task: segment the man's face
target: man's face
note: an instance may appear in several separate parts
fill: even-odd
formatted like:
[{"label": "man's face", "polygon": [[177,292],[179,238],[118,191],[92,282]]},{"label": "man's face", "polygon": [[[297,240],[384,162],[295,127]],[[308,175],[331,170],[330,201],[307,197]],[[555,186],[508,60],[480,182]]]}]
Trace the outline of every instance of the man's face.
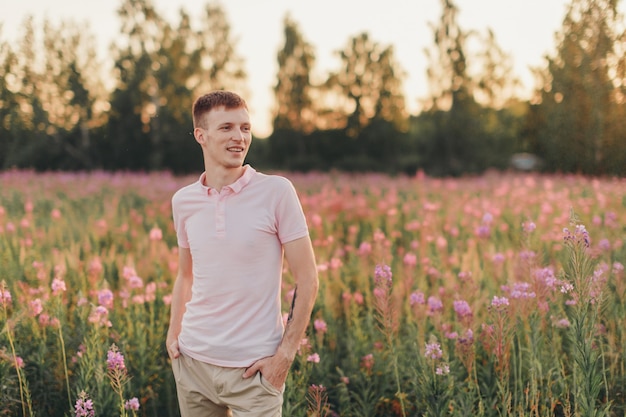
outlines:
[{"label": "man's face", "polygon": [[248,112],[245,108],[227,109],[223,106],[211,110],[204,118],[204,126],[207,128],[196,128],[194,132],[197,140],[203,148],[206,157],[213,164],[227,168],[238,168],[242,166],[248,151],[252,139],[251,132],[251,126]]}]

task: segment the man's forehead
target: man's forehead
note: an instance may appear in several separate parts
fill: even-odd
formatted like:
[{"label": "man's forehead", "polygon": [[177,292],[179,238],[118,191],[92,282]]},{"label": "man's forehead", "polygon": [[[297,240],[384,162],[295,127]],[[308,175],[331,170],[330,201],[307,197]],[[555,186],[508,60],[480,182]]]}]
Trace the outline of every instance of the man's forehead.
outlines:
[{"label": "man's forehead", "polygon": [[249,123],[249,116],[248,112],[244,107],[234,108],[227,108],[224,106],[220,106],[210,111],[206,116],[206,120],[210,122],[227,123]]}]

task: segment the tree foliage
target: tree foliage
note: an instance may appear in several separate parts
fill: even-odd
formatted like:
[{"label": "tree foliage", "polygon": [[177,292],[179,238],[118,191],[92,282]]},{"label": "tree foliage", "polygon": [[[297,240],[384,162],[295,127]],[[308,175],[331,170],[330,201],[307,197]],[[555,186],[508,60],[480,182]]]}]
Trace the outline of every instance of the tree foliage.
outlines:
[{"label": "tree foliage", "polygon": [[[347,134],[352,137],[356,136],[373,120],[384,120],[392,123],[401,128],[406,121],[406,115],[402,81],[404,74],[395,58],[393,47],[389,46],[384,47],[370,38],[369,34],[365,32],[351,38],[343,50],[338,51],[341,63],[340,69],[330,74],[326,83],[327,93],[332,97],[330,103],[334,103],[339,117],[344,119]],[[341,115],[341,111],[345,112],[345,116]]]},{"label": "tree foliage", "polygon": [[[438,23],[431,25],[434,41],[432,47],[425,51],[430,63],[427,72],[431,94],[425,105],[426,109],[416,121],[419,132],[419,153],[423,158],[425,171],[435,175],[459,175],[469,172],[477,173],[489,168],[505,168],[513,150],[518,132],[514,114],[506,105],[512,105],[511,97],[518,82],[512,74],[512,68],[509,57],[499,47],[492,32],[488,31],[485,37],[476,32],[463,30],[458,23],[458,9],[452,0],[441,0],[442,14]],[[477,39],[484,49],[472,53],[468,45],[471,38]]]},{"label": "tree foliage", "polygon": [[626,123],[624,117],[624,98],[625,38],[623,32],[616,32],[618,19],[617,2],[613,0],[573,0],[557,36],[557,51],[555,55],[547,58],[547,68],[540,73],[542,81],[539,110],[543,117],[536,151],[546,156],[547,164],[555,170],[592,174],[602,174],[619,171],[626,163],[624,144],[626,137]]},{"label": "tree foliage", "polygon": [[[288,15],[283,22],[284,43],[276,56],[278,67],[274,89],[273,134],[266,140],[255,140],[248,161],[267,169],[375,171],[412,173],[420,169],[432,175],[459,175],[506,168],[515,152],[532,152],[544,160],[545,170],[607,175],[626,175],[626,41],[622,16],[617,13],[617,0],[572,0],[556,40],[556,54],[547,58],[545,68],[535,69],[541,84],[531,101],[516,99],[519,88],[510,57],[499,47],[493,32],[462,29],[458,22],[459,10],[452,0],[440,0],[442,17],[431,25],[434,43],[425,51],[429,62],[427,75],[430,94],[418,115],[407,114],[403,84],[405,74],[396,59],[393,45],[382,45],[365,32],[350,37],[337,54],[337,68],[326,74],[315,74],[315,49]],[[25,19],[18,42],[0,41],[0,169],[75,170],[99,169],[196,171],[202,168],[201,153],[192,136],[191,106],[195,97],[210,90],[231,89],[247,97],[246,72],[224,8],[218,2],[209,2],[197,14],[181,9],[173,22],[164,18],[150,0],[119,0],[120,33],[110,51],[112,73],[97,55],[89,28],[66,20],[57,25],[45,20],[39,28],[32,17]]]},{"label": "tree foliage", "polygon": [[46,19],[43,23],[43,31],[41,40],[37,37],[34,23],[32,17],[25,19],[21,41],[15,51],[7,42],[1,45],[3,79],[2,100],[2,143],[0,147],[3,151],[0,167],[25,166],[42,169],[85,169],[91,165],[92,131],[103,124],[102,114],[104,110],[103,89],[94,50],[94,39],[86,35],[83,27],[65,22],[55,26]]},{"label": "tree foliage", "polygon": [[132,169],[155,170],[167,166],[176,171],[188,169],[190,160],[200,161],[196,144],[190,134],[192,125],[190,112],[194,97],[208,90],[229,88],[240,89],[245,76],[242,59],[236,54],[229,25],[223,10],[219,4],[209,4],[205,7],[201,29],[195,30],[191,27],[190,16],[184,10],[180,11],[178,27],[174,27],[158,14],[150,0],[124,0],[119,13],[126,42],[116,46],[116,68],[119,82],[111,98],[112,106],[111,119],[109,123],[110,156],[106,161]]},{"label": "tree foliage", "polygon": [[311,74],[315,61],[315,54],[313,46],[305,40],[298,27],[297,23],[288,16],[283,20],[284,30],[284,46],[279,50],[277,58],[278,65],[277,80],[274,87],[275,107],[273,126],[274,130],[289,130],[294,132],[309,133],[315,128],[316,116],[313,104],[313,94],[314,86],[312,85]]}]

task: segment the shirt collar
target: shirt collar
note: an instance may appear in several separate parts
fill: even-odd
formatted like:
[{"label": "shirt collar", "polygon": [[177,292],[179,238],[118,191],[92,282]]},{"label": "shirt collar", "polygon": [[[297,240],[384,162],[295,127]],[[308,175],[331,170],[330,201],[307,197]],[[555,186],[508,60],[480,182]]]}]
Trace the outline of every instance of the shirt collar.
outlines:
[{"label": "shirt collar", "polygon": [[[244,167],[244,172],[236,181],[229,185],[225,186],[225,188],[230,188],[234,194],[239,192],[249,183],[256,172],[256,170],[247,163]],[[204,180],[207,172],[203,172],[199,178],[199,183],[202,189],[207,192],[213,188],[204,185]]]}]

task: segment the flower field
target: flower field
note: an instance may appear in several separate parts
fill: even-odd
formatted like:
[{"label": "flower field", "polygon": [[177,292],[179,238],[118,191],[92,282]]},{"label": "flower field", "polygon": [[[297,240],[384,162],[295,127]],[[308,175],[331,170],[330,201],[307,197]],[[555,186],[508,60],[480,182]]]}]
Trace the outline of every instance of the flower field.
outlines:
[{"label": "flower field", "polygon": [[[392,178],[378,175],[306,174],[284,173],[296,186],[306,213],[318,263],[320,288],[309,330],[287,380],[283,416],[623,416],[626,412],[626,241],[626,180],[502,173],[455,179],[434,179],[422,175]],[[94,173],[73,174],[8,171],[0,174],[0,416],[178,416],[174,381],[164,344],[169,318],[169,303],[177,266],[176,236],[171,221],[170,197],[180,187],[197,179],[166,174]],[[284,311],[288,310],[295,285],[286,267],[283,286]]]}]

